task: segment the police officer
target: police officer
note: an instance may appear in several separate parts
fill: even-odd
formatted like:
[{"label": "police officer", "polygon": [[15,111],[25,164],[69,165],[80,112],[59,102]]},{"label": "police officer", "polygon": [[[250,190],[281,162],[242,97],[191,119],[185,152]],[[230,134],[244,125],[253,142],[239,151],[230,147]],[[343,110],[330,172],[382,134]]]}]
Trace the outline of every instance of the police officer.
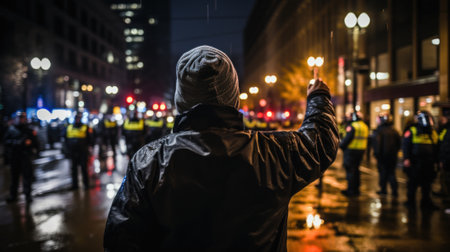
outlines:
[{"label": "police officer", "polygon": [[27,117],[25,112],[20,112],[15,125],[10,125],[6,132],[4,139],[5,146],[9,156],[11,173],[10,196],[6,199],[8,203],[17,201],[17,196],[20,176],[22,176],[23,192],[25,195],[27,203],[32,201],[31,192],[32,179],[33,177],[32,160],[33,151],[38,150],[39,146],[36,135],[38,134],[31,128],[27,122]]},{"label": "police officer", "polygon": [[137,111],[132,111],[130,118],[126,119],[123,125],[123,133],[125,137],[127,149],[127,154],[130,159],[144,144],[146,132],[146,127],[143,119],[139,118]]},{"label": "police officer", "polygon": [[103,157],[105,154],[104,148],[108,149],[110,146],[113,152],[114,161],[116,157],[116,145],[118,144],[118,140],[119,128],[117,123],[112,114],[107,114],[102,121],[99,126],[100,130],[101,143],[100,150],[100,157]]},{"label": "police officer", "polygon": [[450,196],[450,108],[442,108],[442,126],[439,135],[439,165],[441,176],[441,192],[442,196]]},{"label": "police officer", "polygon": [[89,153],[89,147],[93,145],[92,133],[92,129],[87,126],[88,125],[82,123],[82,113],[77,113],[74,120],[74,123],[69,125],[66,130],[66,142],[67,153],[72,162],[71,170],[72,180],[72,189],[78,189],[78,166],[80,166],[84,187],[85,189],[89,189],[89,184],[88,169],[87,169]]},{"label": "police officer", "polygon": [[381,195],[387,195],[387,184],[389,181],[392,195],[396,197],[398,196],[398,186],[395,171],[397,163],[398,152],[401,147],[401,136],[393,127],[391,114],[385,113],[381,113],[377,118],[378,127],[374,132],[372,138],[372,142],[375,158],[377,159],[377,163],[379,174],[379,183],[380,189],[377,193]]},{"label": "police officer", "polygon": [[359,188],[360,186],[360,174],[359,167],[366,149],[367,148],[369,132],[368,127],[361,119],[356,113],[351,113],[351,122],[347,125],[345,129],[346,133],[340,144],[340,148],[344,150],[344,167],[346,171],[346,176],[348,184],[347,190],[341,192],[346,196],[356,196],[360,194]]},{"label": "police officer", "polygon": [[416,205],[415,201],[417,188],[421,187],[422,196],[421,205],[424,208],[428,208],[433,209],[437,208],[432,202],[430,195],[431,185],[435,177],[435,165],[437,158],[438,134],[433,128],[433,121],[428,111],[419,111],[415,117],[416,123],[409,127],[405,132],[403,138],[403,147],[402,145],[404,159],[403,164],[408,177],[407,188],[407,199],[406,206],[411,209],[414,209]]},{"label": "police officer", "polygon": [[151,116],[153,117],[150,117],[145,120],[145,124],[147,131],[146,138],[146,142],[150,142],[159,138],[163,136],[164,132],[164,118],[159,118],[155,115]]}]

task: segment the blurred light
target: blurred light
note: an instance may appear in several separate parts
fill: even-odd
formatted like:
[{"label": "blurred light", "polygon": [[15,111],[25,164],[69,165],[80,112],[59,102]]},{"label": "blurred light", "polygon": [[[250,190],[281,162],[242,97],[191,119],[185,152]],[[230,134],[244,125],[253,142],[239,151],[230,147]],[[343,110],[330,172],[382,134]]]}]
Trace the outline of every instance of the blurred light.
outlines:
[{"label": "blurred light", "polygon": [[403,113],[404,116],[407,117],[410,115],[410,111],[409,110],[405,110]]},{"label": "blurred light", "polygon": [[365,28],[369,26],[370,22],[370,18],[367,13],[363,12],[359,15],[358,20],[358,24],[361,28]]},{"label": "blurred light", "polygon": [[428,104],[424,101],[423,101],[419,103],[420,107],[423,107],[427,105]]},{"label": "blurred light", "polygon": [[286,118],[290,117],[290,112],[289,111],[285,111],[283,114],[284,118]]},{"label": "blurred light", "polygon": [[108,52],[107,57],[107,62],[111,64],[112,63],[114,62],[114,56],[112,52]]},{"label": "blurred light", "polygon": [[152,110],[148,110],[147,109],[146,114],[148,117],[152,117],[154,115],[154,111]]},{"label": "blurred light", "polygon": [[167,118],[167,122],[170,123],[172,123],[174,121],[174,117],[172,116],[168,116]]},{"label": "blurred light", "polygon": [[143,62],[139,62],[135,65],[139,68],[143,68],[144,65]]},{"label": "blurred light", "polygon": [[135,106],[136,105],[132,104],[130,105],[129,105],[128,109],[131,111],[135,110]]},{"label": "blurred light", "polygon": [[380,72],[376,73],[376,78],[379,80],[385,80],[389,79],[389,73],[387,72]]},{"label": "blurred light", "polygon": [[315,83],[315,79],[311,79],[309,82],[310,85],[311,83],[311,85]]},{"label": "blurred light", "polygon": [[133,58],[134,57],[128,56],[127,56],[125,60],[126,60],[127,64],[128,63],[132,62]]},{"label": "blurred light", "polygon": [[156,113],[156,117],[160,118],[161,116],[162,118],[162,113],[163,112],[159,111]]},{"label": "blurred light", "polygon": [[304,115],[302,113],[298,113],[300,114],[297,114],[297,119],[302,120],[304,119]]},{"label": "blurred light", "polygon": [[111,86],[107,86],[105,89],[105,92],[108,94],[112,94],[111,88],[113,88]]},{"label": "blurred light", "polygon": [[324,58],[322,57],[317,57],[315,60],[315,64],[317,67],[321,67],[324,63]]},{"label": "blurred light", "polygon": [[380,107],[376,106],[378,107],[375,107],[375,112],[378,112],[376,113],[380,112]]},{"label": "blurred light", "polygon": [[259,88],[255,86],[249,88],[249,93],[252,94],[257,94],[259,92]]},{"label": "blurred light", "polygon": [[65,101],[65,105],[68,107],[72,107],[72,101],[68,99]]},{"label": "blurred light", "polygon": [[263,118],[264,114],[262,112],[258,112],[257,114],[257,118]]},{"label": "blurred light", "polygon": [[134,12],[132,11],[127,11],[123,14],[128,17],[133,17],[134,16]]},{"label": "blurred light", "polygon": [[259,104],[261,107],[265,107],[267,105],[267,101],[265,99],[261,99],[259,100]]},{"label": "blurred light", "polygon": [[37,70],[38,69],[41,67],[41,60],[39,58],[35,57],[31,60],[30,64],[32,68]]},{"label": "blurred light", "polygon": [[271,118],[273,117],[273,112],[271,111],[267,111],[266,113],[266,117]]},{"label": "blurred light", "polygon": [[307,217],[306,222],[307,228],[310,228],[314,227],[316,229],[320,228],[321,224],[325,223],[324,222],[320,217],[320,215],[316,214],[317,215],[309,214]]},{"label": "blurred light", "polygon": [[156,103],[155,102],[152,106],[153,111],[154,110],[158,110],[159,109],[159,105]]},{"label": "blurred light", "polygon": [[99,119],[98,118],[94,118],[92,122],[95,126],[96,125],[99,123]]},{"label": "blurred light", "polygon": [[84,107],[85,103],[84,105],[84,101],[79,101],[78,104],[79,107]]},{"label": "blurred light", "polygon": [[400,98],[399,97],[398,102],[402,104],[403,102],[404,104],[404,98]]},{"label": "blurred light", "polygon": [[254,111],[250,111],[249,114],[250,116],[254,116],[255,114],[255,112]]},{"label": "blurred light", "polygon": [[116,121],[121,121],[123,118],[122,114],[116,114],[114,117]]},{"label": "blurred light", "polygon": [[49,121],[52,119],[52,116],[50,112],[46,109],[42,108],[42,109],[37,110],[36,115],[39,120],[44,121],[42,120]]},{"label": "blurred light", "polygon": [[133,103],[134,102],[134,98],[131,96],[127,96],[126,98],[126,102],[129,104]]},{"label": "blurred light", "polygon": [[88,87],[86,88],[88,92],[94,91],[93,90],[93,86],[90,84],[86,86]]},{"label": "blurred light", "polygon": [[381,107],[382,110],[389,110],[390,108],[390,104],[382,104]]},{"label": "blurred light", "polygon": [[81,87],[82,92],[83,91],[86,91],[87,89],[87,87],[84,83]]},{"label": "blurred light", "polygon": [[47,70],[50,69],[51,65],[51,63],[49,59],[47,58],[43,58],[41,61],[41,67],[43,70]]},{"label": "blurred light", "polygon": [[162,111],[166,110],[166,106],[165,103],[161,103],[159,107],[161,111],[162,109]]},{"label": "blurred light", "polygon": [[440,39],[439,38],[435,38],[433,39],[432,39],[431,43],[434,45],[440,45]]},{"label": "blurred light", "polygon": [[360,111],[360,105],[356,105],[355,108],[356,111]]},{"label": "blurred light", "polygon": [[315,65],[316,59],[314,57],[310,56],[307,60],[307,62],[308,66],[313,67]]},{"label": "blurred light", "polygon": [[355,27],[356,23],[357,25],[358,20],[356,16],[353,12],[349,12],[345,17],[344,22],[347,28],[351,28]]},{"label": "blurred light", "polygon": [[130,24],[131,23],[131,19],[129,18],[125,18],[124,21],[126,24]]},{"label": "blurred light", "polygon": [[369,74],[371,80],[375,80],[376,78],[376,73],[375,72],[371,72],[370,75]]},{"label": "blurred light", "polygon": [[344,83],[345,83],[345,86],[349,86],[353,83],[352,82],[350,79],[346,79]]},{"label": "blurred light", "polygon": [[117,94],[119,90],[117,86],[112,86],[111,90],[112,94]]},{"label": "blurred light", "polygon": [[276,83],[277,79],[278,78],[274,75],[266,75],[265,78],[265,82],[268,84],[272,84]]},{"label": "blurred light", "polygon": [[[133,52],[129,49],[128,48],[125,52],[126,55],[131,55],[132,53]],[[110,61],[109,63],[111,63]]]},{"label": "blurred light", "polygon": [[431,103],[432,102],[432,98],[428,97],[427,99],[426,97],[426,103]]},{"label": "blurred light", "polygon": [[248,98],[248,97],[247,93],[241,93],[239,96],[240,99],[243,100],[247,100]]},{"label": "blurred light", "polygon": [[71,114],[69,110],[61,109],[56,109],[52,110],[52,116],[53,118],[57,118],[62,121],[70,116]]},{"label": "blurred light", "polygon": [[149,18],[148,22],[149,22],[150,25],[152,25],[156,24],[156,19],[154,18]]}]

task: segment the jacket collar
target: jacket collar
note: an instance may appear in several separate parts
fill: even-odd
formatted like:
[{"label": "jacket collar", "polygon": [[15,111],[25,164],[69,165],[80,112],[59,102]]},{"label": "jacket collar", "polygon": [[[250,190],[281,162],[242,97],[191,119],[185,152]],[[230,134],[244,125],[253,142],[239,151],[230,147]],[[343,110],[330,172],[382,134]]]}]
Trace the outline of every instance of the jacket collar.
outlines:
[{"label": "jacket collar", "polygon": [[198,104],[188,110],[177,116],[176,116],[174,124],[173,132],[177,132],[187,130],[194,130],[199,131],[207,129],[212,127],[221,128],[231,128],[239,130],[244,130],[243,119],[242,114],[232,107],[219,105],[207,104]]}]

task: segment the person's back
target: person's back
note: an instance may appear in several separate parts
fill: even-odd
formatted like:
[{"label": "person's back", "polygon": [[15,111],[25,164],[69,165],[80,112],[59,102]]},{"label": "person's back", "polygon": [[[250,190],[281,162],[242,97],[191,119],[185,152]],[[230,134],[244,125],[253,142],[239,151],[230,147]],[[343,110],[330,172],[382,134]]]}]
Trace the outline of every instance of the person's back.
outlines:
[{"label": "person's back", "polygon": [[[131,161],[125,179],[112,205],[105,230],[104,245],[106,251],[141,251],[194,248],[201,251],[206,250],[220,251],[239,248],[248,251],[286,251],[286,241],[288,206],[291,196],[320,176],[335,159],[338,143],[338,135],[333,109],[326,86],[318,81],[310,89],[305,120],[299,131],[281,132],[261,132],[244,130],[242,115],[236,110],[236,106],[225,103],[196,104],[183,109],[183,104],[176,104],[183,113],[176,117],[173,133],[148,144],[139,150]],[[199,47],[209,53],[210,49]],[[177,89],[183,84],[177,83]]]}]

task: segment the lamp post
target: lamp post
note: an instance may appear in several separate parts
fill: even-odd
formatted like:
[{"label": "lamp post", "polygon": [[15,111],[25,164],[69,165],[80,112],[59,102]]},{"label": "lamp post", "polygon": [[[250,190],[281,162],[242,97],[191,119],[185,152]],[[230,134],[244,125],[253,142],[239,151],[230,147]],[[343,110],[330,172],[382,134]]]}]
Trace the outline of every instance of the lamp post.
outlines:
[{"label": "lamp post", "polygon": [[[45,57],[41,59],[37,57],[33,57],[30,62],[30,66],[37,72],[38,78],[38,85],[39,89],[42,89],[42,79],[44,72],[49,70],[51,66],[51,63],[49,59]],[[24,84],[23,97],[23,107],[24,111],[26,111],[28,98],[28,84],[27,80]]]},{"label": "lamp post", "polygon": [[313,72],[313,80],[316,80],[318,77],[318,73],[319,67],[323,66],[324,62],[324,58],[322,57],[315,57],[311,56],[307,59],[307,63],[310,68],[312,68]]},{"label": "lamp post", "polygon": [[352,36],[353,45],[352,50],[352,57],[353,87],[353,92],[352,90],[353,96],[352,105],[355,113],[356,112],[357,100],[357,87],[358,89],[357,80],[358,65],[357,61],[358,59],[359,45],[359,35],[364,32],[364,29],[368,27],[370,23],[370,18],[364,11],[357,17],[354,12],[350,12],[345,16],[344,21],[345,25],[349,30]]}]

